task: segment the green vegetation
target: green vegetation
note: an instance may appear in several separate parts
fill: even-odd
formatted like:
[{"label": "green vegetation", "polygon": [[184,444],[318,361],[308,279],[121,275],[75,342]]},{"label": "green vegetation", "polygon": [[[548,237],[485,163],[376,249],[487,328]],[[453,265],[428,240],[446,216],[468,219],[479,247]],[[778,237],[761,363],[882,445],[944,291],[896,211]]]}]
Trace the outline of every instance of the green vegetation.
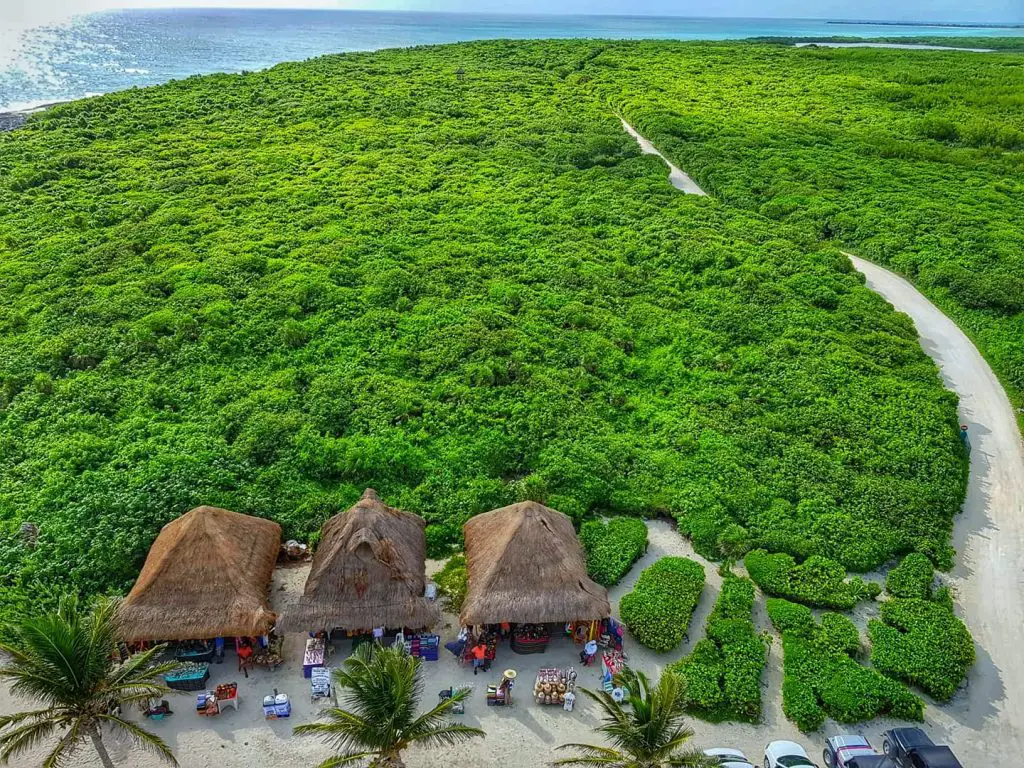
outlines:
[{"label": "green vegetation", "polygon": [[467,688],[459,689],[422,714],[418,713],[425,686],[419,672],[421,660],[411,656],[401,647],[380,647],[373,644],[361,644],[331,676],[341,695],[343,705],[327,708],[320,713],[327,721],[303,724],[294,728],[295,734],[318,736],[337,754],[320,764],[320,768],[345,765],[366,760],[373,766],[404,767],[401,753],[413,745],[430,747],[453,746],[485,735],[483,730],[453,721],[450,717],[454,705],[467,699],[472,691]]},{"label": "green vegetation", "polygon": [[973,337],[1020,407],[1024,401],[1024,167],[1024,70],[1021,66],[1021,39],[956,41],[946,38],[943,44],[1004,48],[1007,52],[976,54],[961,52],[806,48],[772,45],[646,43],[612,48],[587,66],[590,78],[637,128],[719,200],[759,212],[904,273]]},{"label": "green vegetation", "polygon": [[933,565],[927,557],[919,553],[910,553],[902,560],[898,566],[887,573],[885,583],[886,592],[898,598],[914,598],[927,599],[931,597],[933,584],[935,579]]},{"label": "green vegetation", "polygon": [[913,552],[888,574],[885,588],[895,597],[882,604],[880,619],[869,622],[868,632],[871,642],[871,660],[874,667],[883,673],[917,685],[934,698],[941,701],[949,700],[959,688],[975,661],[975,650],[972,636],[962,621],[954,615],[948,588],[942,588],[933,594],[934,573],[930,562]]},{"label": "green vegetation", "polygon": [[602,724],[594,730],[603,737],[601,746],[573,743],[562,745],[557,749],[575,751],[577,756],[556,760],[553,765],[573,765],[594,768],[598,766],[625,766],[640,768],[713,768],[719,763],[696,749],[684,747],[695,733],[685,723],[685,693],[679,677],[672,674],[663,674],[654,686],[642,672],[626,669],[615,682],[630,692],[624,701],[618,703],[608,692],[583,689],[584,694],[596,702],[601,710]]},{"label": "green vegetation", "polygon": [[85,611],[74,598],[64,598],[53,613],[45,613],[23,621],[10,628],[11,642],[0,646],[5,658],[0,670],[0,680],[10,687],[11,693],[36,705],[26,711],[0,715],[0,764],[25,765],[17,759],[49,740],[56,742],[42,763],[46,766],[64,765],[86,741],[91,742],[105,768],[114,768],[103,738],[106,732],[117,738],[126,738],[170,764],[178,765],[171,748],[161,737],[109,710],[114,701],[126,710],[171,693],[160,678],[176,667],[176,662],[156,663],[165,646],[156,646],[136,654],[123,663],[118,662],[116,626],[117,600],[101,599]]},{"label": "green vegetation", "polygon": [[689,712],[710,721],[735,720],[759,722],[761,712],[761,677],[767,656],[767,647],[764,639],[757,632],[751,619],[754,601],[754,585],[749,579],[728,575],[724,581],[714,608],[706,623],[706,637],[697,643],[690,655],[668,668],[684,679]]},{"label": "green vegetation", "polygon": [[[738,159],[736,184],[727,183],[711,159],[691,167],[724,201],[680,195],[666,183],[663,164],[638,152],[612,111],[620,103],[646,127],[656,127],[661,102],[693,83],[694,109],[671,124],[711,151],[748,128],[754,141],[791,135],[790,120],[773,119],[766,89],[792,95],[816,71],[822,80],[806,99],[827,115],[854,102],[836,70],[851,64],[886,72],[906,54],[792,51],[761,45],[497,41],[321,58],[246,75],[217,75],[111,95],[50,109],[0,140],[0,577],[0,618],[63,588],[89,594],[127,590],[160,526],[195,505],[212,504],[279,520],[288,536],[306,540],[329,514],[352,505],[366,486],[427,519],[432,555],[446,554],[468,516],[524,498],[541,500],[580,521],[597,516],[673,516],[705,555],[736,557],[748,548],[830,557],[851,570],[871,569],[901,552],[917,551],[948,565],[951,522],[964,494],[964,453],[957,437],[955,401],[918,345],[911,323],[870,292],[842,255],[800,219],[741,195],[749,165]],[[1012,246],[1017,181],[971,183],[975,156],[982,174],[1013,163],[1000,148],[950,148],[927,143],[962,158],[951,198],[985,214],[984,234],[1002,222]],[[866,227],[905,240],[909,227],[865,204]],[[948,197],[916,181],[898,187],[944,207]],[[850,175],[828,155],[814,166],[823,179]],[[23,521],[40,525],[37,547],[25,548],[17,531]],[[1004,55],[979,61],[980,94]],[[877,164],[889,187],[900,180],[867,149],[857,162]],[[941,210],[941,229],[965,222]],[[679,139],[666,148],[686,161]]]},{"label": "green vegetation", "polygon": [[664,652],[672,650],[682,639],[686,632],[690,619],[703,591],[705,576],[703,567],[695,561],[682,557],[668,557],[660,559],[641,573],[633,590],[620,599],[619,612],[623,621],[639,642],[654,650]]},{"label": "green vegetation", "polygon": [[774,626],[782,635],[784,658],[783,704],[785,715],[802,730],[808,732],[816,730],[828,716],[842,723],[856,723],[882,715],[918,721],[923,719],[923,703],[901,684],[859,664],[853,657],[860,649],[860,638],[856,628],[847,617],[833,613],[823,614],[820,624],[815,622],[809,608],[772,597],[767,602],[767,609]]},{"label": "green vegetation", "polygon": [[873,599],[882,591],[878,584],[855,577],[847,581],[845,569],[837,562],[821,556],[812,556],[799,566],[790,555],[784,553],[770,554],[762,550],[755,550],[747,554],[744,562],[751,579],[766,593],[813,606],[847,610],[853,608],[859,601]]},{"label": "green vegetation", "polygon": [[607,521],[599,520],[587,521],[580,528],[580,539],[586,553],[588,574],[597,582],[605,586],[611,586],[617,584],[647,548],[647,528],[643,520],[635,518],[616,517]]},{"label": "green vegetation", "polygon": [[440,570],[433,576],[433,580],[437,586],[440,594],[444,596],[447,610],[456,614],[460,612],[466,596],[468,581],[468,574],[466,560],[464,554],[458,554],[451,557]]}]

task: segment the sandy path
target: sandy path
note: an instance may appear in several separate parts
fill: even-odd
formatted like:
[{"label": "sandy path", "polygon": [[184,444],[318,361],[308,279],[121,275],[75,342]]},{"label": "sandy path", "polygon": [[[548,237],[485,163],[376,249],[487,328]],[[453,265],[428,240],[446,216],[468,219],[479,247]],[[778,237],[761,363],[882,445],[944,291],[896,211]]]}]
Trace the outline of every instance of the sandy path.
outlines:
[{"label": "sandy path", "polygon": [[[957,564],[949,579],[957,593],[957,609],[975,638],[979,660],[969,676],[969,687],[950,706],[932,710],[936,724],[954,734],[961,760],[979,765],[987,752],[1000,765],[1017,764],[1024,749],[1024,613],[1024,451],[1013,408],[995,374],[965,334],[901,276],[851,255],[854,266],[866,276],[868,286],[914,320],[924,351],[938,363],[946,386],[959,395],[961,422],[968,425],[972,450],[968,492],[962,513],[955,522],[953,544],[957,551]],[[975,761],[964,760],[970,752],[979,757]]]},{"label": "sandy path", "polygon": [[670,171],[669,180],[673,187],[684,193],[705,196],[706,194],[689,176],[673,164],[659,152],[651,142],[640,134],[620,116],[623,127],[638,143],[643,153],[657,156],[665,162]]}]

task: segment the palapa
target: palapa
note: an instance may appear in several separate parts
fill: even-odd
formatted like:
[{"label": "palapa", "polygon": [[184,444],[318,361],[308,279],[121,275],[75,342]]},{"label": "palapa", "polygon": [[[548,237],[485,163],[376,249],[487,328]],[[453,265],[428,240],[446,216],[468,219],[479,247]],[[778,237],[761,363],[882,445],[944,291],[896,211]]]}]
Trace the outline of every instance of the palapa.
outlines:
[{"label": "palapa", "polygon": [[269,606],[268,592],[280,545],[281,527],[275,522],[205,505],[192,510],[164,526],[153,543],[138,580],[118,610],[119,634],[126,641],[153,640],[187,640],[239,636],[259,636],[268,633],[277,618]]},{"label": "palapa", "polygon": [[587,574],[585,556],[571,521],[566,515],[535,502],[527,501],[494,510],[471,518],[464,527],[468,577],[467,593],[460,617],[462,625],[496,624],[504,622],[527,623],[555,623],[603,619],[611,614],[607,590],[590,579]]},{"label": "palapa", "polygon": [[431,628],[440,620],[439,606],[425,597],[425,523],[421,517],[385,505],[373,489],[367,489],[360,500],[350,509],[331,518],[324,524],[303,594],[296,608],[286,611],[279,624],[280,631],[330,630],[335,628],[362,629],[379,626],[416,629]]}]

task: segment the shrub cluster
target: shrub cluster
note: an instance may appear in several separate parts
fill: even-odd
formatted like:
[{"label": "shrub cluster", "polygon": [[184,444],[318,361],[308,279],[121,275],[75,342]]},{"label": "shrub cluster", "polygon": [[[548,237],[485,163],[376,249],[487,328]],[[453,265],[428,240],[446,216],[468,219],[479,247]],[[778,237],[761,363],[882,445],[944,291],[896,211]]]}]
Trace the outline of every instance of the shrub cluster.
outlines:
[{"label": "shrub cluster", "polygon": [[754,599],[754,587],[751,580],[730,575],[725,579],[718,599],[706,625],[707,636],[697,643],[690,655],[668,668],[685,679],[689,711],[696,716],[712,721],[733,720],[758,722],[761,714],[761,678],[767,655],[767,646],[763,637],[757,633],[751,618]]},{"label": "shrub cluster", "polygon": [[451,612],[456,613],[460,611],[466,595],[468,580],[468,575],[466,559],[463,554],[456,554],[449,559],[442,568],[432,577],[437,586],[439,593],[444,596],[447,609]]},{"label": "shrub cluster", "polygon": [[750,577],[767,594],[782,597],[812,606],[847,610],[853,608],[860,600],[874,599],[882,590],[877,584],[855,577],[846,581],[846,571],[839,563],[822,556],[811,556],[799,566],[790,555],[783,553],[772,554],[762,550],[754,550],[746,555],[745,564]]},{"label": "shrub cluster", "polygon": [[893,596],[899,598],[914,598],[927,599],[931,597],[934,578],[934,571],[932,562],[924,555],[920,553],[911,553],[906,555],[897,567],[889,571],[886,576],[885,585],[886,591]]},{"label": "shrub cluster", "polygon": [[931,564],[918,555],[910,554],[887,577],[886,590],[895,597],[882,604],[880,619],[869,622],[868,632],[871,643],[871,660],[874,667],[883,673],[918,686],[937,700],[947,701],[955,694],[975,661],[975,649],[973,639],[965,624],[953,613],[952,602],[948,589],[941,589],[932,594],[934,574]]},{"label": "shrub cluster", "polygon": [[621,598],[619,606],[620,617],[639,642],[655,651],[666,652],[673,649],[682,640],[703,590],[705,579],[704,569],[698,562],[682,557],[663,557],[642,572],[633,590]]},{"label": "shrub cluster", "polygon": [[617,584],[647,548],[647,528],[643,520],[635,518],[615,517],[608,520],[595,520],[584,522],[580,529],[580,539],[586,553],[588,575],[603,586],[611,586]]},{"label": "shrub cluster", "polygon": [[923,719],[923,703],[900,683],[859,664],[852,656],[860,647],[859,635],[851,620],[839,614],[825,613],[820,623],[815,623],[809,608],[778,599],[769,599],[766,605],[773,624],[782,635],[784,656],[783,707],[786,716],[804,731],[815,731],[828,716],[843,724],[861,722],[882,715],[917,721]]}]

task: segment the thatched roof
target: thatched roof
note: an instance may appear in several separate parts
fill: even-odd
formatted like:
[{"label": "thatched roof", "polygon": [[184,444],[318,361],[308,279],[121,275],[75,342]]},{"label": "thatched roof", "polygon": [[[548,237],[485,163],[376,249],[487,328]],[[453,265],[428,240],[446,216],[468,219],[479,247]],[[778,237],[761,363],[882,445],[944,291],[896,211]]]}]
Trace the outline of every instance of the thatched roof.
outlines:
[{"label": "thatched roof", "polygon": [[256,636],[268,633],[276,618],[268,603],[269,586],[279,550],[281,529],[275,522],[213,507],[198,507],[164,526],[154,542],[138,579],[119,609],[119,632],[124,640],[181,640],[239,636]]},{"label": "thatched roof", "polygon": [[324,524],[303,595],[295,609],[286,612],[279,625],[281,631],[305,631],[338,628],[361,629],[379,626],[419,629],[434,626],[440,619],[439,606],[425,598],[425,523],[421,517],[386,506],[373,489],[367,489],[360,500],[350,509],[331,518]]},{"label": "thatched roof", "polygon": [[468,587],[460,618],[463,625],[491,624],[505,622],[528,623],[549,623],[600,619],[610,615],[610,606],[606,589],[593,581],[587,575],[585,556],[570,519],[565,515],[535,502],[527,501],[491,511],[470,519],[464,527],[468,575]]}]

